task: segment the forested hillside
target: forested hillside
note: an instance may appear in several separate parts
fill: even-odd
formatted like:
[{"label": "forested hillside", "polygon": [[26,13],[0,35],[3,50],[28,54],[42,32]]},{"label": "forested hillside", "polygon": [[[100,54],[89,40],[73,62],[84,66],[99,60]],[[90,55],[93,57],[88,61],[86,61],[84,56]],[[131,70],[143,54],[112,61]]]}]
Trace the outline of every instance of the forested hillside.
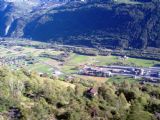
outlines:
[{"label": "forested hillside", "polygon": [[122,83],[111,83],[107,82],[102,84],[96,82],[85,80],[75,79],[69,82],[68,80],[64,81],[58,80],[55,78],[40,77],[37,73],[32,72],[30,73],[23,69],[16,72],[8,70],[7,68],[0,68],[0,92],[0,111],[1,113],[0,118],[5,120],[9,119],[16,120],[26,120],[30,119],[35,120],[95,120],[99,119],[112,120],[155,120],[159,118],[160,110],[160,89],[158,86],[146,85],[142,85],[134,83],[129,83],[126,81]]},{"label": "forested hillside", "polygon": [[[49,4],[47,6],[29,7],[24,7],[16,6],[13,4],[9,4],[7,8],[5,4],[1,4],[0,14],[1,18],[0,23],[0,35],[3,36],[21,37],[30,38],[34,40],[45,41],[58,41],[65,44],[74,45],[83,45],[93,47],[102,46],[100,47],[117,48],[137,48],[156,47],[160,47],[160,11],[159,0],[129,1],[131,0],[103,1],[98,2],[79,3],[71,2],[64,5],[60,5],[59,7],[52,7],[55,5]],[[16,12],[19,10],[21,12]]]},{"label": "forested hillside", "polygon": [[[0,14],[1,18],[0,23],[0,35],[3,36],[21,37],[30,38],[34,40],[47,41],[58,41],[62,42],[66,44],[79,45],[84,45],[92,47],[101,46],[111,48],[118,48],[116,47],[127,48],[131,47],[136,48],[146,48],[147,46],[156,47],[160,47],[160,29],[159,31],[160,23],[160,5],[158,0],[146,1],[123,1],[119,0],[117,1],[103,1],[97,2],[79,3],[71,2],[65,5],[58,7],[45,6],[44,8],[38,7],[37,8],[17,6],[15,8],[14,4],[10,4],[7,6],[1,3],[1,9]],[[27,14],[23,15],[24,11]],[[21,12],[16,12],[19,10]]]},{"label": "forested hillside", "polygon": [[159,24],[160,19],[159,12],[160,14],[159,2],[155,2],[135,3],[136,4],[130,3],[126,4],[116,3],[105,3],[101,3],[89,4],[82,6],[69,6],[61,10],[55,14],[51,12],[36,19],[32,22],[27,25],[25,31],[25,36],[28,37],[39,40],[56,40],[58,39],[68,44],[75,44],[93,46],[101,46],[114,48],[116,47],[129,48],[127,47],[142,48],[146,48],[147,46],[160,47],[159,40],[160,35],[159,31],[160,23]]}]

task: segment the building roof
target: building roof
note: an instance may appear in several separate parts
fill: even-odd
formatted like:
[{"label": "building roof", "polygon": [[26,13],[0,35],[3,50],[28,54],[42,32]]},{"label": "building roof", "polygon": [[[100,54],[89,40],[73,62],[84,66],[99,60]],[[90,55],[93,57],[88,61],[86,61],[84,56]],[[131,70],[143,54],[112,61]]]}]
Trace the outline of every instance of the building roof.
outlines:
[{"label": "building roof", "polygon": [[97,89],[95,88],[90,88],[90,90],[89,88],[87,92],[90,94],[96,94],[97,93]]}]

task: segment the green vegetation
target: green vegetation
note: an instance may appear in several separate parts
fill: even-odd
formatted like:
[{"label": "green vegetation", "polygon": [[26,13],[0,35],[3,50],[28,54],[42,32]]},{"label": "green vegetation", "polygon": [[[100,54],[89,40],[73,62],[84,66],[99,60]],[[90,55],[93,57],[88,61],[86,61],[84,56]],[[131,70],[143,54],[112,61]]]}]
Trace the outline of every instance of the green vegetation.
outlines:
[{"label": "green vegetation", "polygon": [[115,76],[110,78],[109,77],[108,82],[117,83],[122,83],[126,81],[130,83],[135,83],[139,81],[137,80],[136,80],[133,78],[122,76]]},{"label": "green vegetation", "polygon": [[128,65],[133,65],[143,67],[151,67],[155,65],[156,64],[160,64],[160,61],[152,60],[148,60],[136,58],[129,58],[125,60],[118,59],[118,57],[116,56],[98,56],[97,55],[96,60],[99,61],[99,65],[107,65],[115,63],[121,63],[125,65],[125,64]]},{"label": "green vegetation", "polygon": [[[109,65],[113,64],[122,65],[136,66],[145,67],[151,67],[155,65],[156,64],[160,64],[160,61],[150,60],[141,59],[133,58],[129,58],[125,60],[119,60],[117,56],[90,56],[74,54],[70,54],[72,55],[63,63],[63,66],[61,66],[57,65],[60,63],[58,61],[54,61],[53,60],[49,58],[43,58],[45,57],[37,58],[43,63],[41,63],[30,65],[27,68],[31,70],[33,70],[39,72],[46,72],[50,74],[52,73],[51,69],[52,67],[50,66],[57,67],[63,72],[67,74],[75,73],[79,69],[79,65],[89,64],[100,65]],[[47,65],[49,63],[46,61],[53,61],[53,62],[49,65]],[[46,62],[47,64],[45,64]]]},{"label": "green vegetation", "polygon": [[[12,56],[13,58],[21,55],[25,55],[32,59],[28,61],[27,61],[24,59],[20,60],[18,66],[21,67],[21,65],[26,68],[26,69],[31,70],[38,72],[52,74],[54,69],[54,68],[58,69],[64,73],[69,74],[77,72],[78,68],[79,70],[80,65],[88,64],[99,65],[112,65],[110,64],[123,65],[136,66],[145,67],[149,67],[160,64],[160,61],[152,60],[148,60],[135,58],[121,59],[120,57],[111,55],[107,56],[98,55],[96,50],[88,49],[85,50],[84,48],[82,51],[81,48],[77,48],[80,53],[80,50],[83,54],[84,51],[87,51],[88,55],[84,55],[70,52],[68,56],[63,58],[66,60],[62,61],[56,60],[48,57],[46,56],[39,56],[42,55],[44,53],[54,56],[54,55],[57,56],[64,53],[67,53],[67,50],[62,51],[60,50],[48,49],[46,48],[38,49],[34,47],[19,46],[15,46],[8,48],[1,45],[0,48],[1,51],[5,51],[6,52],[1,52],[1,54],[4,58],[9,60]],[[10,67],[14,69],[18,69],[17,64],[10,64]],[[21,50],[19,51],[15,49],[20,48]],[[33,61],[33,64],[28,64],[28,62],[32,63]],[[89,52],[92,51],[91,53]]]},{"label": "green vegetation", "polygon": [[115,63],[121,63],[125,65],[125,64],[128,65],[133,65],[143,67],[151,67],[155,65],[156,64],[160,64],[160,61],[152,60],[148,60],[136,58],[130,58],[123,60],[124,59],[119,59],[118,56],[93,56],[81,55],[75,54],[69,59],[71,60],[67,61],[67,64],[71,65],[84,64],[94,64],[92,63],[99,65],[109,65]]},{"label": "green vegetation", "polygon": [[[51,74],[52,72],[52,70],[50,66],[43,64],[33,64],[35,65],[30,65],[30,69],[31,71],[35,71],[45,73]],[[28,66],[28,68],[29,68],[29,67]]]},{"label": "green vegetation", "polygon": [[122,65],[134,66],[145,67],[151,67],[157,64],[160,64],[160,61],[152,60],[148,60],[136,58],[130,58],[123,60],[125,59],[119,59],[119,57],[117,56],[99,56],[101,55],[95,56],[91,56],[75,54],[73,54],[75,53],[71,54],[70,58],[66,60],[66,63],[65,61],[63,68],[62,66],[62,71],[68,73],[73,73],[77,71],[76,67],[77,68],[80,65],[88,64],[91,65],[89,64],[98,65],[113,65],[111,64]]},{"label": "green vegetation", "polygon": [[88,61],[89,57],[90,56],[80,55],[75,54],[69,59],[71,60],[67,63],[74,65],[78,65],[76,64],[79,63],[83,64],[83,63]]},{"label": "green vegetation", "polygon": [[[121,79],[126,79],[120,83],[112,83],[108,82],[100,84],[97,84],[97,81],[86,80],[75,78],[70,81],[66,82],[56,79],[52,79],[45,77],[39,77],[37,73],[33,72],[28,72],[24,69],[17,71],[11,71],[6,68],[0,68],[0,111],[1,113],[0,118],[5,120],[9,119],[16,120],[26,120],[30,119],[35,120],[51,120],[55,119],[60,120],[92,120],[96,119],[115,120],[156,120],[156,116],[155,113],[159,112],[160,104],[160,86],[144,85],[140,85],[137,83],[128,82],[127,79],[129,78],[118,78]],[[89,88],[95,89],[93,91],[93,95],[87,92]]]},{"label": "green vegetation", "polygon": [[138,2],[131,0],[112,0],[116,3],[120,3],[119,4],[121,3],[132,4],[140,4],[140,2]]}]

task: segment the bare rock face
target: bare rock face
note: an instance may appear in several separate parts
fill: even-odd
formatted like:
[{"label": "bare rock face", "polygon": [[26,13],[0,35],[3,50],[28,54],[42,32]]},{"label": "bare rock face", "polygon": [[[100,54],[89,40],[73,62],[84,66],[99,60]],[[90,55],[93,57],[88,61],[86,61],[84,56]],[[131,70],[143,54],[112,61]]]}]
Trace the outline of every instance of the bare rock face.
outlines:
[{"label": "bare rock face", "polygon": [[154,0],[134,1],[129,1],[124,3],[123,0],[89,0],[85,1],[57,0],[18,0],[6,0],[5,2],[1,2],[0,7],[0,36],[19,37],[23,37],[41,41],[62,41],[66,44],[80,45],[84,45],[92,47],[101,46],[101,47],[114,48],[118,47],[123,48],[127,48],[131,47],[136,48],[157,47],[160,47],[160,11],[159,0]]}]

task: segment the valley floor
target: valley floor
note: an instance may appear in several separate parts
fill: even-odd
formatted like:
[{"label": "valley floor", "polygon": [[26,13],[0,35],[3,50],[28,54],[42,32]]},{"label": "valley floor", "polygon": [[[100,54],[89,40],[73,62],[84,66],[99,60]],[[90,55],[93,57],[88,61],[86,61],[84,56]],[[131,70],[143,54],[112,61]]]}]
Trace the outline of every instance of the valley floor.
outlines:
[{"label": "valley floor", "polygon": [[[11,70],[16,70],[23,67],[25,69],[29,71],[36,71],[39,75],[46,74],[49,76],[53,76],[52,75],[63,78],[67,76],[75,76],[81,78],[88,78],[85,76],[79,75],[77,76],[78,71],[85,65],[100,66],[112,65],[129,66],[146,68],[151,67],[158,66],[160,65],[160,61],[156,60],[150,60],[137,58],[133,58],[125,56],[116,56],[110,55],[106,56],[98,55],[94,56],[88,55],[82,55],[68,51],[53,48],[43,47],[49,45],[46,43],[36,42],[26,41],[28,42],[22,41],[16,41],[16,45],[13,41],[3,41],[1,45],[0,46],[0,64],[4,66],[8,66],[13,69]],[[92,75],[92,79],[94,80],[100,79],[105,81],[108,79],[106,78],[99,78],[95,77],[95,79]]]}]

